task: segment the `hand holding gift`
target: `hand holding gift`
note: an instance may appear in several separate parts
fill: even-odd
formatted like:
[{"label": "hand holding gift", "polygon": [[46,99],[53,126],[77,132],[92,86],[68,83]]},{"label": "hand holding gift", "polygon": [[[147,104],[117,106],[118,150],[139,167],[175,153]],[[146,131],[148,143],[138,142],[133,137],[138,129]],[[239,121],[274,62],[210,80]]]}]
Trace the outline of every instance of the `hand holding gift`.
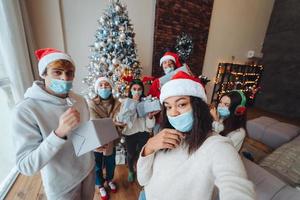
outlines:
[{"label": "hand holding gift", "polygon": [[157,114],[161,111],[154,111],[149,113],[148,112],[148,117],[151,119]]},{"label": "hand holding gift", "polygon": [[69,133],[79,125],[80,121],[80,113],[75,109],[71,107],[61,115],[59,120],[59,124],[58,128],[54,131],[57,136],[62,138],[66,137]]},{"label": "hand holding gift", "polygon": [[116,117],[116,121],[121,125],[122,124],[123,126],[126,125],[130,128],[132,127],[133,123],[135,120],[137,116],[137,106],[138,102],[132,99],[128,98],[127,98],[123,100],[122,105],[119,112]]},{"label": "hand holding gift", "polygon": [[[142,101],[137,104],[137,109],[138,115],[139,117],[143,117],[147,115],[151,118],[156,114],[161,110],[161,106],[159,100],[155,97],[147,96],[149,97],[142,98]],[[151,113],[150,116],[147,114]],[[151,116],[152,114],[152,117]]]}]

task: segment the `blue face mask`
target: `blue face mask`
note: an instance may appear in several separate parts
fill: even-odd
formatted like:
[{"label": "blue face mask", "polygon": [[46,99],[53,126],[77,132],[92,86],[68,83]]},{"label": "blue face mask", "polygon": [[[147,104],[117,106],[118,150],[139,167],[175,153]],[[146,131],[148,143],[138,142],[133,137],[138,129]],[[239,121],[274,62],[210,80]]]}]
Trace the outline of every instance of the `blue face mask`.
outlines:
[{"label": "blue face mask", "polygon": [[111,89],[107,88],[99,88],[98,91],[98,95],[103,99],[108,99],[112,93]]},{"label": "blue face mask", "polygon": [[55,79],[51,79],[49,87],[51,90],[57,94],[66,94],[71,90],[72,86],[72,81],[67,81]]},{"label": "blue face mask", "polygon": [[169,68],[164,68],[164,72],[165,74],[169,74],[170,72],[174,71],[174,68],[172,67],[167,67]]},{"label": "blue face mask", "polygon": [[132,97],[133,96],[137,95],[141,96],[142,95],[142,91],[141,90],[137,91],[131,90]]},{"label": "blue face mask", "polygon": [[217,110],[221,118],[226,118],[230,115],[230,111],[229,111],[228,107],[223,107],[219,106],[218,105]]},{"label": "blue face mask", "polygon": [[180,115],[174,117],[168,116],[168,120],[173,127],[177,130],[181,132],[187,132],[191,131],[193,124],[194,121],[192,109],[191,111],[184,113]]}]

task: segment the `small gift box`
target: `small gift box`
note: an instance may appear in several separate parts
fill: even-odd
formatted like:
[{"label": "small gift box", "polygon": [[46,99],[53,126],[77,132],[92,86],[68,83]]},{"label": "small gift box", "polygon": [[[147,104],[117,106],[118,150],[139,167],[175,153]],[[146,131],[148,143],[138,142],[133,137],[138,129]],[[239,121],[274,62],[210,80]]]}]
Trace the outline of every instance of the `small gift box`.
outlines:
[{"label": "small gift box", "polygon": [[180,67],[173,71],[165,75],[160,78],[159,79],[160,83],[160,87],[161,87],[167,82],[177,73],[180,71],[183,71],[189,74],[190,72],[190,70],[189,70],[187,65],[182,65],[184,66]]},{"label": "small gift box", "polygon": [[149,97],[142,98],[142,100],[141,102],[137,104],[137,112],[139,117],[143,117],[147,115],[147,113],[153,112],[156,111],[160,111],[161,109],[160,103],[158,99],[154,97],[148,96]]},{"label": "small gift box", "polygon": [[128,98],[121,100],[122,101],[122,105],[119,112],[116,117],[116,121],[122,123],[126,124],[129,127],[127,128],[131,128],[137,116],[137,106],[138,102],[132,99]]}]

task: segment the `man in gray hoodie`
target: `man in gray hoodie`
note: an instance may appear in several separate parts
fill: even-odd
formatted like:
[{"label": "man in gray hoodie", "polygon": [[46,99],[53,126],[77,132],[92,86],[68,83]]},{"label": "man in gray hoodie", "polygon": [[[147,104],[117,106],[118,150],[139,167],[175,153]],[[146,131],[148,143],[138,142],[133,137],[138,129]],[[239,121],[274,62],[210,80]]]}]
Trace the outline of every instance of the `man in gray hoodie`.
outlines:
[{"label": "man in gray hoodie", "polygon": [[41,171],[42,178],[45,192],[48,199],[79,200],[92,200],[94,195],[95,176],[94,175],[94,158],[92,153],[88,153],[78,157],[75,154],[71,141],[68,137],[74,129],[84,122],[89,120],[89,110],[84,98],[70,91],[75,72],[75,68],[72,60],[70,56],[55,49],[48,48],[37,50],[35,53],[39,61],[38,65],[39,71],[39,75],[45,80],[41,81],[35,81],[32,86],[26,92],[24,96],[24,100],[17,105],[14,111],[13,125],[12,127],[13,139],[16,150],[16,161],[17,167],[22,174],[27,175],[32,175]]}]

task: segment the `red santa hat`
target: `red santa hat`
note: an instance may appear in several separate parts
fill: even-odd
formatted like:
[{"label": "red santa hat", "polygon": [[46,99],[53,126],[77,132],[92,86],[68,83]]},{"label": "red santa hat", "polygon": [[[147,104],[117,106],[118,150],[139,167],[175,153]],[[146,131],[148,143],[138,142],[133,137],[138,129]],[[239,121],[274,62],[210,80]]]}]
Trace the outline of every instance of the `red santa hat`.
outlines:
[{"label": "red santa hat", "polygon": [[178,73],[173,76],[171,80],[164,84],[161,89],[160,100],[162,104],[166,98],[170,97],[175,96],[192,96],[201,98],[204,102],[207,102],[207,97],[204,89],[202,85],[198,79],[182,71],[179,71]]},{"label": "red santa hat", "polygon": [[160,66],[162,66],[162,64],[164,61],[171,60],[175,63],[176,68],[179,67],[183,66],[182,65],[180,61],[179,62],[179,58],[178,54],[171,52],[166,52],[163,56],[162,58],[161,56],[160,62]]},{"label": "red santa hat", "polygon": [[110,79],[106,77],[100,77],[95,81],[94,88],[95,93],[97,93],[99,86],[100,82],[105,81],[109,83],[111,87],[113,87],[112,83]]},{"label": "red santa hat", "polygon": [[66,60],[70,61],[74,66],[74,63],[70,56],[63,52],[53,48],[43,48],[45,49],[40,49],[35,51],[35,54],[39,62],[38,61],[38,65],[39,73],[40,77],[44,78],[44,76],[43,75],[46,69],[47,65],[54,61],[59,60]]}]

